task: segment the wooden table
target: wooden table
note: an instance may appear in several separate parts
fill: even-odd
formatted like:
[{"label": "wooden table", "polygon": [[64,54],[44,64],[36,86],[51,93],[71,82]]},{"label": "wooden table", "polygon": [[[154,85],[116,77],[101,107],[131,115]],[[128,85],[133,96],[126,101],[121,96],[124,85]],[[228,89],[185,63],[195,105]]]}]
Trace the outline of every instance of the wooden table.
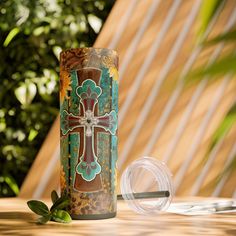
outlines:
[{"label": "wooden table", "polygon": [[65,235],[83,235],[87,236],[94,235],[107,235],[111,236],[122,235],[138,235],[142,236],[151,235],[160,235],[164,236],[173,235],[198,235],[196,236],[207,235],[221,236],[228,235],[236,235],[236,214],[220,214],[200,216],[183,216],[166,213],[152,217],[139,215],[129,210],[125,203],[122,201],[118,201],[118,214],[116,218],[103,220],[87,221],[74,221],[69,224],[61,224],[53,222],[50,222],[45,225],[39,225],[35,224],[36,215],[29,210],[26,204],[26,199],[12,198],[7,198],[3,199],[0,199],[0,235],[17,235],[24,236]]}]

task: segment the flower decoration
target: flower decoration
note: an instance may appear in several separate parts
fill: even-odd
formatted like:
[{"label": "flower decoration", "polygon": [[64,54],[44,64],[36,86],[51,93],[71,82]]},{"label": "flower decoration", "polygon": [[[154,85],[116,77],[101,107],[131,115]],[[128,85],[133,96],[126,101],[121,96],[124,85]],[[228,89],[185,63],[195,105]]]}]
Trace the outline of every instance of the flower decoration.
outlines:
[{"label": "flower decoration", "polygon": [[102,62],[109,70],[109,72],[110,78],[111,76],[114,80],[118,80],[118,72],[116,67],[113,61],[110,57],[104,56],[102,58]]},{"label": "flower decoration", "polygon": [[71,83],[70,76],[68,72],[64,70],[61,70],[60,75],[60,101],[63,102],[65,98],[66,99],[70,99],[69,98],[67,94],[67,91],[71,91],[72,89],[70,85],[71,85]]},{"label": "flower decoration", "polygon": [[118,79],[118,75],[119,77],[117,69],[115,68],[117,67],[110,67],[109,69],[109,73],[110,77],[111,77],[115,80],[117,81]]}]

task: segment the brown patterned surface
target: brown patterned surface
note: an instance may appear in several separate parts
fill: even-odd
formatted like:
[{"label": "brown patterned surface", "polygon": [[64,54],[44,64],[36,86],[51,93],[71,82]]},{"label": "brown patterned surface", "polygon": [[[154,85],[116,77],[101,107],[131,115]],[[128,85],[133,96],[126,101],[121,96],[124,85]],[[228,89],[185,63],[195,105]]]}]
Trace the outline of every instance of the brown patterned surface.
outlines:
[{"label": "brown patterned surface", "polygon": [[185,236],[183,235],[190,236],[211,235],[218,236],[232,236],[236,235],[236,214],[225,214],[198,216],[182,216],[164,213],[165,214],[149,217],[151,216],[146,216],[138,215],[127,208],[126,204],[120,201],[118,204],[118,213],[117,217],[112,219],[89,221],[89,220],[78,221],[74,220],[71,224],[59,224],[54,222],[50,222],[45,225],[40,225],[34,224],[37,216],[28,209],[26,203],[25,199],[14,198],[10,199],[0,199],[0,235],[38,236],[71,235],[80,236],[105,236],[103,235],[114,236],[118,235],[125,236],[131,235],[134,236]]},{"label": "brown patterned surface", "polygon": [[109,67],[113,67],[118,68],[118,57],[116,51],[112,50],[108,50],[103,48],[78,48],[76,49],[69,49],[62,52],[61,51],[60,58],[60,66],[62,69],[67,71],[79,69],[86,67],[92,67],[99,68],[101,64],[102,64],[109,68]]}]

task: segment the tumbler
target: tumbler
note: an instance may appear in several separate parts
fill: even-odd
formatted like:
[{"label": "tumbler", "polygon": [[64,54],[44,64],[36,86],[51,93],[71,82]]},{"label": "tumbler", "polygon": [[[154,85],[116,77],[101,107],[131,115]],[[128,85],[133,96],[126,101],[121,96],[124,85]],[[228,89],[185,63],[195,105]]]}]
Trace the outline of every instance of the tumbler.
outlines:
[{"label": "tumbler", "polygon": [[118,95],[118,58],[117,54],[114,50],[98,48],[77,48],[63,51],[60,55],[60,160],[61,166],[60,175],[61,193],[69,196],[70,204],[68,209],[73,219],[99,219],[115,217],[116,213],[116,203],[117,197],[116,193],[117,173],[117,155]]}]

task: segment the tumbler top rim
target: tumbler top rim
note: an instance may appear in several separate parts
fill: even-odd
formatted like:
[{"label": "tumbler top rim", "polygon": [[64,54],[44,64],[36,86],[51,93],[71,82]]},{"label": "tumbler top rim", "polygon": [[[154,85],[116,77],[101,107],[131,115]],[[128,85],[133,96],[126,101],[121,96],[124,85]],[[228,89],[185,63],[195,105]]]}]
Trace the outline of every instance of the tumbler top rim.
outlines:
[{"label": "tumbler top rim", "polygon": [[104,50],[109,51],[116,55],[117,56],[118,56],[118,52],[116,50],[108,48],[96,47],[83,47],[79,48],[69,48],[61,51],[60,54],[61,55],[69,51],[77,51],[86,49],[87,50]]}]

